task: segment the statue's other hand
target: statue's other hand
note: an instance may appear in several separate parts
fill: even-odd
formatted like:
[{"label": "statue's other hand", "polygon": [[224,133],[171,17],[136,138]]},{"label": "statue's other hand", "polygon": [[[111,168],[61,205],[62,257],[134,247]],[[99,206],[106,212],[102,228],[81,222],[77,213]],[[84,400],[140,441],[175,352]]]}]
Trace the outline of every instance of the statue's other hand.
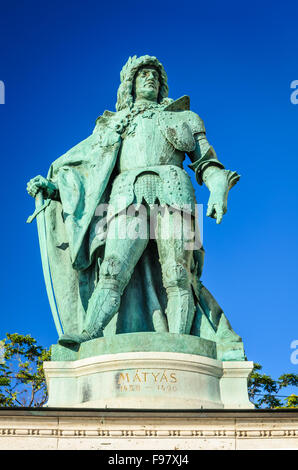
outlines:
[{"label": "statue's other hand", "polygon": [[227,198],[225,194],[215,194],[211,192],[208,203],[207,211],[206,215],[212,218],[216,219],[216,223],[219,224],[221,223],[223,216],[227,211]]},{"label": "statue's other hand", "polygon": [[38,175],[30,180],[27,184],[27,191],[29,195],[35,198],[38,192],[42,191],[44,197],[46,198],[50,198],[53,196],[57,189],[55,185],[50,181],[40,175]]}]

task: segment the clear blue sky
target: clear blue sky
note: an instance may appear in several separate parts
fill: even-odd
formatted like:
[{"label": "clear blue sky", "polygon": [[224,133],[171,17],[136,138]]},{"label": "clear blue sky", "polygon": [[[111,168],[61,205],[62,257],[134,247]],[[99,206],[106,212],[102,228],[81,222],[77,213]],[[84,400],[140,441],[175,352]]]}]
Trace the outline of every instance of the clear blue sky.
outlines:
[{"label": "clear blue sky", "polygon": [[[96,117],[106,109],[114,110],[120,70],[129,55],[155,54],[165,66],[169,79],[170,96],[175,99],[185,94],[191,96],[191,108],[204,119],[209,139],[226,167],[238,171],[243,177],[230,194],[228,211],[220,227],[211,219],[204,217],[204,243],[206,254],[203,281],[219,302],[235,329],[243,338],[248,359],[261,363],[266,371],[275,377],[286,371],[298,372],[298,366],[290,363],[290,342],[298,338],[297,319],[297,276],[298,272],[297,237],[298,106],[290,102],[290,83],[298,78],[297,2],[241,1],[126,1],[103,2],[91,0],[11,1],[0,3],[0,78],[6,85],[6,103],[0,107],[1,192],[2,196],[1,233],[1,338],[7,332],[31,333],[44,347],[56,342],[57,336],[46,295],[40,261],[36,224],[25,225],[26,217],[34,211],[34,201],[26,193],[26,181],[38,174],[46,175],[50,162],[91,133]],[[208,189],[197,187],[197,200],[207,206]]]}]

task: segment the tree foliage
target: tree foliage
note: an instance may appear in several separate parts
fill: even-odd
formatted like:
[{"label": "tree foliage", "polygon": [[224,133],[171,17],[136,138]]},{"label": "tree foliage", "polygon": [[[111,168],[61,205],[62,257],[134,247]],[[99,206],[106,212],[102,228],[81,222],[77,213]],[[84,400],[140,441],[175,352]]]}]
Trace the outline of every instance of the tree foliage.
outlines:
[{"label": "tree foliage", "polygon": [[39,407],[44,405],[47,400],[47,389],[42,365],[44,361],[50,360],[50,351],[38,345],[35,339],[28,335],[21,335],[17,333],[11,334],[7,333],[5,338],[0,343],[0,406],[9,407],[17,406],[18,407]]},{"label": "tree foliage", "polygon": [[250,400],[255,404],[256,408],[268,408],[272,409],[277,408],[298,408],[298,396],[294,394],[287,396],[280,396],[282,395],[281,391],[287,387],[298,387],[298,374],[288,373],[281,375],[276,381],[269,375],[260,373],[263,367],[259,364],[255,363],[253,371],[248,382],[248,387]]}]

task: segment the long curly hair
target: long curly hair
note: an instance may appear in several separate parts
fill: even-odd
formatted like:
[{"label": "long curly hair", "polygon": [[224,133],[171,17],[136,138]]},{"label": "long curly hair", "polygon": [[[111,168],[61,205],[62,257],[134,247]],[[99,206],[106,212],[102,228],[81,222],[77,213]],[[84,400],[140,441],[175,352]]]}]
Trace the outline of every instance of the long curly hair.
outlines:
[{"label": "long curly hair", "polygon": [[158,103],[163,104],[167,104],[174,101],[168,98],[168,93],[167,76],[163,66],[156,57],[147,55],[142,56],[138,58],[136,55],[129,58],[120,73],[120,77],[121,83],[118,89],[117,96],[116,110],[120,111],[126,108],[130,109],[133,107],[134,99],[133,92],[135,76],[138,70],[142,67],[151,65],[159,71],[160,85],[158,99]]}]

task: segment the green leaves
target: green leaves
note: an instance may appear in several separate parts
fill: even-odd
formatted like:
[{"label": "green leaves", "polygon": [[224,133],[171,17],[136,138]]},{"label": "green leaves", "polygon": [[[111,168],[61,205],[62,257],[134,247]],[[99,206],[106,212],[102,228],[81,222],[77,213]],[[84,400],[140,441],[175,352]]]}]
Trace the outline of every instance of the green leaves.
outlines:
[{"label": "green leaves", "polygon": [[256,363],[248,382],[248,387],[250,400],[255,404],[256,408],[298,408],[298,395],[293,394],[288,397],[282,397],[279,392],[284,388],[291,386],[297,387],[298,383],[298,374],[283,374],[275,381],[270,375],[262,374],[258,372],[262,369],[261,365]]},{"label": "green leaves", "polygon": [[34,406],[32,407],[41,406],[47,401],[47,391],[43,369],[43,361],[50,361],[50,351],[39,346],[31,335],[21,335],[17,333],[11,334],[7,333],[6,336],[0,343],[2,347],[2,353],[0,365],[0,406]]},{"label": "green leaves", "polygon": [[10,384],[10,378],[8,377],[3,376],[1,377],[0,375],[0,386],[9,386]]},{"label": "green leaves", "polygon": [[282,374],[278,380],[278,381],[280,388],[283,388],[289,386],[298,386],[298,374]]},{"label": "green leaves", "polygon": [[287,396],[286,402],[287,408],[297,408],[298,406],[298,396],[293,394],[288,397]]}]

